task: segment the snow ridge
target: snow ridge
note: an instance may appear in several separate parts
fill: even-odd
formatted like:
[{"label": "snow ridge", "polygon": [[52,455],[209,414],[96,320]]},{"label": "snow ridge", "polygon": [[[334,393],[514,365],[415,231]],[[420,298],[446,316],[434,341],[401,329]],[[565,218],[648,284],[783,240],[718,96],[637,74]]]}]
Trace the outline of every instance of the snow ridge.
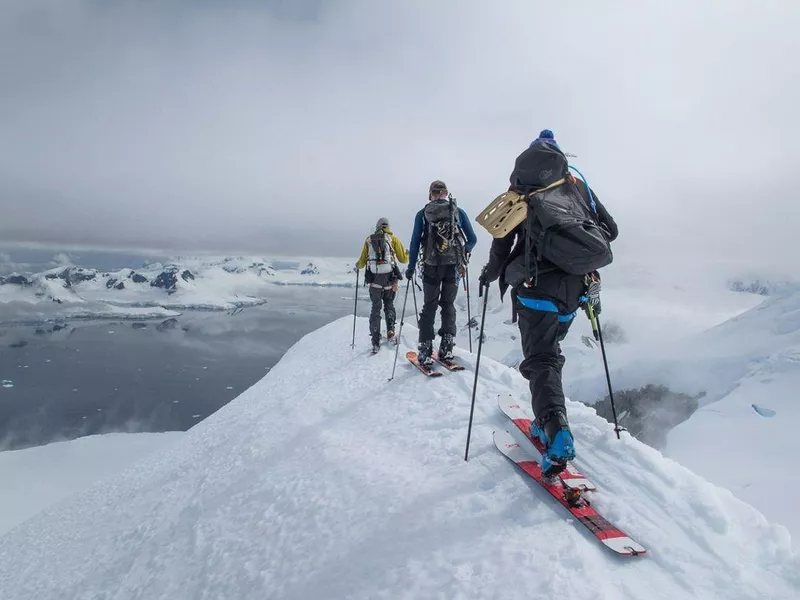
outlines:
[{"label": "snow ridge", "polygon": [[595,506],[649,549],[647,558],[620,560],[583,533],[542,490],[527,482],[492,445],[492,430],[511,426],[497,408],[498,395],[510,394],[527,404],[527,384],[516,372],[486,357],[482,358],[470,463],[462,461],[475,356],[458,349],[468,370],[432,380],[423,377],[401,357],[415,343],[416,330],[406,323],[395,380],[387,382],[394,356],[390,348],[370,357],[366,343],[350,349],[351,320],[343,317],[299,341],[263,380],[182,436],[178,442],[69,501],[40,514],[0,538],[0,587],[7,598],[168,598],[173,599],[236,598],[489,598],[516,580],[530,597],[583,597],[589,589],[593,598],[795,599],[800,596],[800,562],[783,527],[771,524],[753,508],[627,435],[617,441],[610,425],[583,404],[568,405],[579,452],[578,467],[599,486]]}]

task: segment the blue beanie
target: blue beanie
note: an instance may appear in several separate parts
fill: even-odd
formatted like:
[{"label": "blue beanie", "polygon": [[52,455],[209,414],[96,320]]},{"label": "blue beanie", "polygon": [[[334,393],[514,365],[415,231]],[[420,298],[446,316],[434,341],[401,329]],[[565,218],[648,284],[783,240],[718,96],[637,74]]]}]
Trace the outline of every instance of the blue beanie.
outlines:
[{"label": "blue beanie", "polygon": [[557,143],[554,138],[554,135],[552,131],[548,129],[545,129],[540,132],[539,137],[530,144],[530,147],[537,143],[542,142],[546,142],[554,145],[560,149]]}]

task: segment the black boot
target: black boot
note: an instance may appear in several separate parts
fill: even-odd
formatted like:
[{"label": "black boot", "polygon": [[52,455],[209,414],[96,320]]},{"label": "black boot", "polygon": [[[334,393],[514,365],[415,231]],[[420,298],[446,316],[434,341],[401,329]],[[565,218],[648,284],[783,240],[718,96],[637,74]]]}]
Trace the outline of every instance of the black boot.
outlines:
[{"label": "black boot", "polygon": [[454,336],[450,334],[442,334],[441,341],[438,353],[439,360],[452,360],[454,357],[453,353],[454,341]]},{"label": "black boot", "polygon": [[421,364],[427,366],[433,366],[432,351],[432,341],[430,340],[419,343],[418,348],[418,359]]}]

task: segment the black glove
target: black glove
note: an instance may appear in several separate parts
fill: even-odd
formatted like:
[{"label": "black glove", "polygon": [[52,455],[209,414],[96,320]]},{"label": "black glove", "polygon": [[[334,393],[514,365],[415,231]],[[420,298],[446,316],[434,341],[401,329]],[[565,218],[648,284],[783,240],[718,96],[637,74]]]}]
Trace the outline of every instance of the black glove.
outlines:
[{"label": "black glove", "polygon": [[483,268],[480,274],[479,279],[479,283],[480,287],[489,287],[490,282],[489,275],[488,264],[483,267]]},{"label": "black glove", "polygon": [[414,267],[408,267],[408,269],[406,271],[406,279],[412,279],[414,275],[414,271],[415,271]]}]

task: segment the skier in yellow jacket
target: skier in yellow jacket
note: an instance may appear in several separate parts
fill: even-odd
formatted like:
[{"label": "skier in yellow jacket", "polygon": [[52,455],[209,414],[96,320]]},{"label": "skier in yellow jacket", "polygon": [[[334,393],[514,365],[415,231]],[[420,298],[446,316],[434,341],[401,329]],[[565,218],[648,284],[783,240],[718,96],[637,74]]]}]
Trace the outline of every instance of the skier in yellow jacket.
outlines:
[{"label": "skier in yellow jacket", "polygon": [[407,251],[390,229],[388,218],[379,218],[376,224],[375,232],[365,240],[360,257],[356,263],[357,269],[365,268],[365,282],[369,285],[372,304],[369,325],[373,352],[378,352],[380,344],[381,307],[384,311],[387,331],[387,339],[391,340],[395,334],[396,313],[394,303],[399,281],[402,277],[398,263],[407,264],[409,259]]}]

